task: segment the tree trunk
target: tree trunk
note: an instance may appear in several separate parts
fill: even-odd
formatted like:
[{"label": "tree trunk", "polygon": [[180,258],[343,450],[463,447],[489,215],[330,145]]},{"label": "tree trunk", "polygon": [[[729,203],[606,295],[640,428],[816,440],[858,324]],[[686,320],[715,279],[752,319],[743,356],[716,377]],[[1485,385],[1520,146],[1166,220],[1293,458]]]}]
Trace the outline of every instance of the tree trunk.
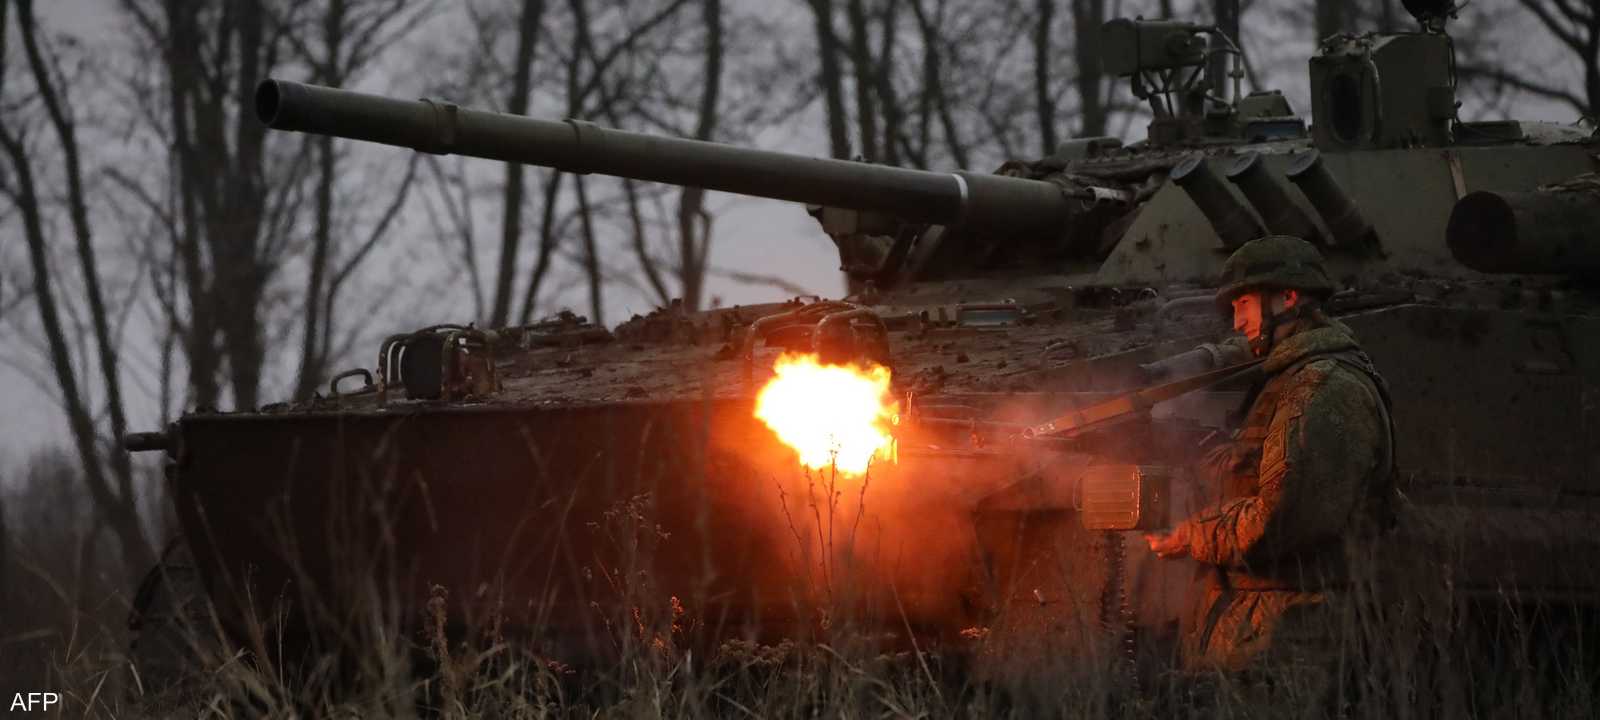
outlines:
[{"label": "tree trunk", "polygon": [[[677,220],[680,243],[680,279],[683,302],[686,310],[700,310],[709,250],[709,220],[703,206],[705,191],[697,187],[685,187],[680,194]],[[718,103],[722,78],[723,50],[721,0],[704,0],[703,14],[706,31],[706,48],[702,92],[699,103],[694,139],[711,140],[718,122]]]},{"label": "tree trunk", "polygon": [[850,53],[853,69],[857,116],[858,134],[860,138],[861,157],[868,161],[877,161],[879,157],[877,146],[878,132],[876,106],[873,94],[875,83],[874,65],[869,46],[869,30],[867,16],[861,0],[846,0],[846,13],[850,28]]},{"label": "tree trunk", "polygon": [[554,251],[559,242],[554,229],[556,205],[561,184],[565,174],[559,171],[550,170],[545,182],[540,229],[540,240],[534,267],[527,284],[519,316],[521,324],[525,325],[533,321],[537,300],[537,294],[548,271]]},{"label": "tree trunk", "polygon": [[878,99],[883,107],[882,162],[889,165],[897,166],[901,164],[899,147],[904,139],[904,114],[897,97],[893,83],[894,54],[898,19],[898,0],[888,0],[883,9],[878,58],[874,80]]},{"label": "tree trunk", "polygon": [[[18,16],[26,55],[34,82],[60,143],[70,216],[80,273],[83,277],[102,383],[106,394],[105,402],[113,439],[120,439],[126,434],[127,428],[119,376],[120,362],[108,323],[108,309],[104,301],[83,186],[82,169],[75,122],[64,107],[40,45],[31,0],[18,0]],[[126,453],[113,452],[109,459],[119,487],[119,494],[129,502],[133,496],[131,462]]]},{"label": "tree trunk", "polygon": [[[40,212],[40,201],[27,151],[22,142],[0,118],[0,142],[13,167],[13,179],[16,184],[14,201],[22,217],[33,279],[34,297],[46,338],[51,368],[55,376],[74,444],[86,483],[99,514],[117,535],[125,569],[131,573],[142,572],[152,562],[153,553],[144,535],[130,494],[118,498],[105,475],[93,418],[78,383],[65,331],[55,300],[53,276],[49,266],[47,244]],[[0,32],[7,31],[0,22]]]},{"label": "tree trunk", "polygon": [[[314,197],[314,228],[300,328],[303,340],[293,398],[309,398],[330,373],[329,364],[338,350],[332,344],[339,306],[335,301],[340,285],[378,242],[394,216],[394,205],[378,218],[377,228],[340,267],[334,267],[341,259],[341,234],[334,233],[338,221],[335,204],[335,190],[341,178],[335,139],[324,135],[313,140],[318,169]],[[294,46],[311,67],[317,82],[339,88],[374,60],[380,31],[396,24],[416,23],[417,15],[407,15],[406,6],[412,0],[327,0],[320,24],[321,44],[315,53],[299,42]],[[257,261],[264,277],[283,263],[280,253],[268,252]],[[401,200],[409,193],[416,166],[412,161],[395,194]],[[271,223],[263,216],[259,222],[265,231]],[[290,20],[276,17],[275,24],[284,25]],[[272,244],[272,238],[263,237],[262,244]]]},{"label": "tree trunk", "polygon": [[1058,143],[1055,131],[1056,108],[1052,93],[1050,72],[1052,56],[1051,45],[1055,7],[1055,0],[1036,0],[1033,41],[1034,66],[1033,73],[1035,102],[1040,136],[1041,155],[1047,156],[1054,152]]},{"label": "tree trunk", "polygon": [[[956,166],[960,168],[967,168],[969,164],[967,148],[961,138],[955,118],[945,93],[940,46],[944,41],[940,31],[939,17],[930,17],[922,7],[920,0],[912,0],[912,8],[920,29],[924,54],[923,78],[924,82],[924,92],[929,97],[933,113],[939,121],[947,147]],[[937,13],[942,16],[943,5],[939,4]]]},{"label": "tree trunk", "polygon": [[[505,163],[506,179],[503,198],[502,239],[495,288],[493,306],[489,320],[490,327],[502,327],[508,318],[521,235],[525,168],[521,163]],[[516,55],[510,94],[505,111],[514,114],[527,114],[532,84],[532,68],[539,28],[545,7],[543,0],[524,0],[519,17]]]},{"label": "tree trunk", "polygon": [[636,259],[649,287],[655,294],[654,300],[660,307],[666,307],[674,296],[665,283],[656,258],[650,253],[647,233],[636,186],[632,180],[624,178],[620,182],[624,195],[629,218],[631,239]]},{"label": "tree trunk", "polygon": [[[265,361],[265,345],[261,320],[263,294],[269,271],[258,253],[264,204],[261,186],[265,126],[246,109],[252,107],[255,86],[262,75],[261,53],[264,41],[265,16],[259,0],[239,0],[236,36],[239,65],[234,81],[235,116],[233,134],[236,166],[222,177],[222,214],[211,219],[209,239],[217,250],[212,253],[226,264],[216,267],[225,315],[222,330],[235,406],[243,410],[258,407],[262,367]],[[220,132],[226,119],[222,107],[216,107],[214,120]]]},{"label": "tree trunk", "polygon": [[[315,195],[313,242],[301,321],[302,343],[295,390],[292,397],[300,400],[309,399],[320,380],[326,373],[326,349],[321,340],[323,333],[319,325],[327,320],[322,317],[324,279],[332,243],[333,205],[333,192],[337,177],[337,162],[333,136],[322,135],[314,139],[318,165]],[[321,28],[323,57],[310,59],[319,82],[334,87],[343,86],[341,52],[345,43],[345,6],[342,0],[331,0],[322,18]]]},{"label": "tree trunk", "polygon": [[1584,98],[1590,103],[1583,115],[1590,118],[1600,118],[1600,7],[1594,2],[1589,2],[1589,26],[1587,26],[1587,39],[1580,55],[1584,66]]},{"label": "tree trunk", "polygon": [[1586,98],[1588,106],[1586,115],[1591,118],[1600,117],[1600,66],[1592,58],[1585,66],[1585,78]]},{"label": "tree trunk", "polygon": [[910,6],[922,39],[921,81],[916,103],[917,121],[916,145],[913,149],[908,141],[907,154],[914,167],[927,169],[927,154],[931,145],[933,110],[932,95],[930,91],[937,79],[936,49],[929,44],[926,16],[921,6],[921,0],[910,0]]},{"label": "tree trunk", "polygon": [[1583,115],[1593,118],[1600,114],[1600,9],[1595,2],[1570,2],[1566,0],[1520,0],[1520,4],[1537,18],[1551,36],[1567,48],[1585,69],[1582,93],[1565,90],[1557,86],[1530,81],[1512,82],[1514,86],[1534,91],[1542,96],[1568,100]]},{"label": "tree trunk", "polygon": [[590,321],[597,325],[604,325],[603,298],[603,289],[604,279],[599,258],[598,244],[593,225],[592,209],[588,199],[583,175],[575,177],[574,183],[579,209],[579,216],[583,246],[583,260],[585,274],[588,284],[590,307]]},{"label": "tree trunk", "polygon": [[161,47],[168,77],[168,113],[171,123],[171,153],[178,178],[175,184],[181,217],[177,240],[184,285],[190,313],[188,328],[183,344],[196,408],[215,409],[220,401],[220,373],[222,358],[216,339],[219,321],[212,295],[211,281],[205,272],[201,256],[202,217],[210,203],[203,201],[202,192],[209,192],[202,180],[207,173],[199,153],[192,147],[193,130],[189,106],[197,101],[199,68],[191,55],[200,42],[198,16],[178,0],[165,0],[166,33],[164,37],[149,38]]},{"label": "tree trunk", "polygon": [[1106,0],[1073,0],[1073,16],[1075,39],[1075,58],[1077,66],[1077,78],[1076,83],[1080,104],[1080,138],[1105,135],[1108,118],[1104,92],[1104,76],[1101,68],[1100,29],[1105,21]]},{"label": "tree trunk", "polygon": [[838,44],[833,24],[832,0],[809,0],[813,12],[820,67],[818,83],[823,93],[832,156],[836,158],[850,158],[850,147],[843,96],[841,70],[838,57]]},{"label": "tree trunk", "polygon": [[336,180],[336,163],[333,136],[323,135],[314,139],[319,167],[315,195],[313,246],[304,298],[301,328],[303,339],[295,391],[292,397],[298,400],[308,400],[325,372],[326,357],[319,342],[322,334],[320,329],[324,274],[331,244],[333,191]]},{"label": "tree trunk", "polygon": [[346,347],[335,348],[332,343],[333,322],[340,292],[351,275],[386,235],[404,207],[417,175],[417,170],[422,154],[414,152],[408,160],[406,171],[394,194],[363,242],[350,257],[331,274],[325,297],[324,321],[320,345],[323,358],[344,354]]}]

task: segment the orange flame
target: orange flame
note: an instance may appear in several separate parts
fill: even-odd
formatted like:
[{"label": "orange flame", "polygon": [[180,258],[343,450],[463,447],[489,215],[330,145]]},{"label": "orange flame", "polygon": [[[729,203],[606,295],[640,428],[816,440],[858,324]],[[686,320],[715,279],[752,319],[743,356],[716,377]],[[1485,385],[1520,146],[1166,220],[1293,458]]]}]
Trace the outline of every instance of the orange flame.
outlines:
[{"label": "orange flame", "polygon": [[775,375],[757,396],[755,414],[786,444],[798,451],[801,464],[817,470],[833,465],[841,474],[864,475],[873,458],[892,458],[891,428],[898,408],[890,394],[890,371],[884,366],[823,365],[814,354],[785,354],[779,357],[774,366]]}]

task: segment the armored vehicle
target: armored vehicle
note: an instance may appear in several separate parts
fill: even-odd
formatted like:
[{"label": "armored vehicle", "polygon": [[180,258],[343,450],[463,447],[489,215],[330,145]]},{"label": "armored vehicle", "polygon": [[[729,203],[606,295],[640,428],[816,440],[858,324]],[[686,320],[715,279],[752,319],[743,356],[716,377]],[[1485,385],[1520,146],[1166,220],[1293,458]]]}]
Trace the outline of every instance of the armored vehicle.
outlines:
[{"label": "armored vehicle", "polygon": [[[1152,110],[1147,139],[1075,138],[1044,159],[1007,162],[992,173],[922,171],[636,134],[577,121],[554,122],[274,80],[259,85],[255,111],[273,128],[805,203],[837,246],[850,295],[693,312],[670,306],[608,330],[570,314],[519,327],[436,326],[394,334],[377,347],[373,366],[342,374],[316,399],[231,412],[192,412],[163,432],[127,438],[129,450],[163,450],[186,545],[140,594],[146,653],[186,578],[202,587],[230,638],[261,653],[292,653],[352,639],[379,608],[450,630],[488,618],[563,663],[611,656],[626,642],[714,648],[721,641],[826,635],[850,624],[941,645],[1086,647],[1106,638],[1165,653],[1194,567],[1154,560],[1134,530],[1163,526],[1216,492],[1184,481],[1184,466],[1238,405],[1245,388],[1218,381],[1218,343],[1230,334],[1211,297],[1228,251],[1264,233],[1297,235],[1319,246],[1339,286],[1326,308],[1353,328],[1392,387],[1408,554],[1454,605],[1588,607],[1600,587],[1589,567],[1600,541],[1600,306],[1596,135],[1575,125],[1458,120],[1452,47],[1440,11],[1423,12],[1417,33],[1328,37],[1310,62],[1311,116],[1297,116],[1281,93],[1239,93],[1236,44],[1218,29],[1168,20],[1113,20],[1103,27],[1106,71],[1126,77]],[[762,391],[788,376],[832,370],[868,384],[868,423],[883,435],[863,453],[837,445],[818,454],[783,430],[785,412],[826,435],[852,412],[838,397],[804,384],[774,411]],[[1172,380],[1195,392],[1122,395]]]}]

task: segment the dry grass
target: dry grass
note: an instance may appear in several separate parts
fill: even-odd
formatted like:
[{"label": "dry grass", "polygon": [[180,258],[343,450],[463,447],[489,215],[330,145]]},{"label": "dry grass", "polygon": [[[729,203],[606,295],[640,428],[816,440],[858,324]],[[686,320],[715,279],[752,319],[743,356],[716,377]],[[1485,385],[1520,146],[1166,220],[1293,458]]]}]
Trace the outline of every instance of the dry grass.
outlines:
[{"label": "dry grass", "polygon": [[58,452],[35,453],[21,469],[7,469],[0,481],[0,647],[0,707],[8,707],[15,693],[54,691],[64,695],[73,715],[110,713],[115,708],[130,599],[130,575],[120,566],[110,533],[102,533],[91,503],[81,493],[82,484],[71,461]]},{"label": "dry grass", "polygon": [[[881,627],[854,629],[848,602],[832,602],[829,633],[768,645],[736,639],[698,650],[684,639],[693,629],[695,611],[673,598],[653,597],[648,580],[620,585],[615,609],[600,610],[613,654],[606,663],[570,668],[514,635],[499,616],[437,587],[411,614],[374,586],[369,614],[295,664],[274,664],[283,617],[256,617],[244,647],[225,641],[205,604],[177,613],[183,670],[176,685],[161,686],[155,673],[130,661],[124,623],[131,593],[85,506],[73,497],[70,467],[56,458],[35,461],[5,498],[8,535],[0,588],[0,692],[51,690],[65,695],[61,717],[415,717],[488,718],[717,716],[722,717],[855,717],[1052,716],[1098,718],[1175,717],[1590,717],[1598,679],[1589,614],[1527,607],[1508,598],[1495,612],[1464,613],[1462,604],[1397,603],[1354,592],[1335,615],[1332,652],[1319,662],[1285,663],[1244,675],[1189,676],[1147,666],[1133,678],[1111,652],[1094,659],[1040,657],[1028,672],[999,677],[987,671],[981,642],[955,647],[907,646],[905,634],[886,638]],[[832,557],[835,548],[815,544],[823,528],[842,528],[832,542],[848,543],[859,519],[831,501],[788,497],[797,549]],[[638,547],[640,534],[657,532],[638,497],[621,501],[606,521],[616,547]],[[830,566],[828,598],[848,597],[849,567]]]}]

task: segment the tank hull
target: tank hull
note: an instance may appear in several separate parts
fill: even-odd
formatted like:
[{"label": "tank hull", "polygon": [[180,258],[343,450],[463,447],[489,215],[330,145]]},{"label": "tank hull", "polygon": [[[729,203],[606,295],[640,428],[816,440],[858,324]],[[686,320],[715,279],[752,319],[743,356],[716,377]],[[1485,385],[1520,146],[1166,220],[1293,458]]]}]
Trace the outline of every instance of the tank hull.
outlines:
[{"label": "tank hull", "polygon": [[249,648],[276,617],[284,649],[294,653],[346,640],[353,623],[394,616],[421,632],[443,620],[451,630],[489,625],[532,638],[566,662],[601,659],[616,653],[620,637],[703,646],[732,638],[773,641],[828,633],[843,614],[893,632],[949,636],[971,622],[970,591],[978,558],[963,490],[975,498],[1015,476],[1018,461],[996,455],[930,460],[908,457],[873,470],[866,480],[806,469],[752,415],[748,400],[617,403],[578,407],[429,407],[387,412],[190,416],[183,421],[174,477],[176,508],[209,594],[231,639]]}]

